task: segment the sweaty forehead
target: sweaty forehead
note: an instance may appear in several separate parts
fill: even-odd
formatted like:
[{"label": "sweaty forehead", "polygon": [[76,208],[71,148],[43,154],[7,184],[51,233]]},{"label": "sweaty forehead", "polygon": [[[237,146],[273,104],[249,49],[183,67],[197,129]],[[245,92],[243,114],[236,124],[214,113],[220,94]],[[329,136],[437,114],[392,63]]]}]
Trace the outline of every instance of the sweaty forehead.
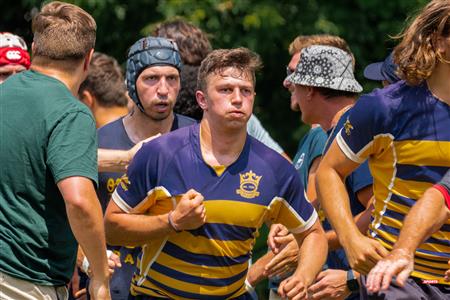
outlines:
[{"label": "sweaty forehead", "polygon": [[145,74],[146,75],[157,75],[161,76],[174,75],[179,75],[179,74],[178,70],[175,67],[164,65],[160,66],[151,66],[147,68],[142,71],[141,75]]},{"label": "sweaty forehead", "polygon": [[220,82],[239,82],[242,84],[254,86],[253,78],[253,74],[249,71],[247,70],[243,70],[239,68],[231,67],[230,67],[218,70],[208,75],[208,77],[209,81]]}]

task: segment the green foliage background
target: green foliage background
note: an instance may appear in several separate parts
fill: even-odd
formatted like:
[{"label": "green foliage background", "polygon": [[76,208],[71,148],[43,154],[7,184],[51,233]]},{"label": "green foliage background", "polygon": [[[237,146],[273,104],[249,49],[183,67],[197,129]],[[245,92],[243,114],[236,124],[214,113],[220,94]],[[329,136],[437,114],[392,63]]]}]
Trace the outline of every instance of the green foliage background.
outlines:
[{"label": "green foliage background", "polygon": [[[285,75],[285,65],[289,62],[288,45],[298,35],[328,33],[341,36],[348,42],[355,55],[357,62],[356,68],[357,76],[367,92],[378,85],[363,79],[362,74],[363,68],[369,63],[383,59],[396,43],[389,37],[400,32],[407,19],[428,2],[427,0],[299,0],[295,1],[273,0],[91,0],[70,0],[95,16],[97,22],[98,30],[96,50],[112,55],[120,62],[124,62],[127,49],[137,39],[152,32],[153,27],[160,21],[180,16],[199,26],[209,34],[214,48],[225,48],[245,46],[260,54],[265,66],[258,78],[255,112],[272,135],[286,150],[293,157],[298,141],[308,128],[301,123],[299,114],[289,110],[289,93],[281,86]],[[31,45],[31,17],[43,3],[38,0],[16,0],[15,2],[5,1],[0,5],[2,16],[0,23],[0,31],[8,31],[23,35]]]}]

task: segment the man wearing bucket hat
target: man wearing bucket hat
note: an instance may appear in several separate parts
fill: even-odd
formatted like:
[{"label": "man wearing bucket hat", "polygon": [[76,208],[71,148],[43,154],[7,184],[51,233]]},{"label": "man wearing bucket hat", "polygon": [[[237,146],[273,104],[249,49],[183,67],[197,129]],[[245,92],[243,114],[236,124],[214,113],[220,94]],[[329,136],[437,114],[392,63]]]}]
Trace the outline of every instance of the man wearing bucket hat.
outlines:
[{"label": "man wearing bucket hat", "polygon": [[[351,108],[354,104],[358,95],[363,89],[354,77],[353,68],[353,58],[351,53],[332,46],[314,45],[305,48],[301,51],[299,63],[294,72],[284,80],[294,85],[291,101],[294,105],[298,105],[302,113],[302,121],[308,124],[319,124],[327,132],[328,138],[323,152],[326,152],[339,131],[346,128],[345,121]],[[329,222],[325,219],[322,224],[327,232],[330,251],[327,260],[328,269],[320,273],[315,283],[308,289],[314,298],[326,297],[330,298],[357,297],[358,288],[357,273],[351,270],[344,251],[341,247]],[[346,180],[346,190],[351,200],[351,209],[360,230],[365,231],[368,225],[370,212],[370,200],[372,196],[372,179],[366,163],[348,176]]]},{"label": "man wearing bucket hat", "polygon": [[30,66],[30,56],[27,50],[27,46],[24,40],[20,37],[11,33],[5,32],[1,32],[0,35],[0,84],[13,74],[27,70]]},{"label": "man wearing bucket hat", "polygon": [[[129,49],[126,73],[127,86],[129,95],[136,105],[133,111],[127,115],[102,127],[98,131],[98,144],[101,149],[128,150],[149,137],[175,130],[195,123],[193,119],[173,113],[173,108],[180,89],[180,77],[179,72],[181,65],[181,61],[177,45],[173,42],[163,38],[147,37],[139,40]],[[110,282],[112,299],[127,299],[131,280],[140,247],[108,247],[120,256],[122,267],[116,270]],[[121,180],[122,172],[100,172],[98,193],[103,209],[107,206],[112,193]]]},{"label": "man wearing bucket hat", "polygon": [[378,81],[382,82],[383,87],[385,87],[396,82],[400,80],[400,79],[396,73],[398,66],[394,63],[393,58],[393,53],[391,52],[386,58],[383,62],[378,62],[370,64],[364,69],[364,77],[371,80]]}]

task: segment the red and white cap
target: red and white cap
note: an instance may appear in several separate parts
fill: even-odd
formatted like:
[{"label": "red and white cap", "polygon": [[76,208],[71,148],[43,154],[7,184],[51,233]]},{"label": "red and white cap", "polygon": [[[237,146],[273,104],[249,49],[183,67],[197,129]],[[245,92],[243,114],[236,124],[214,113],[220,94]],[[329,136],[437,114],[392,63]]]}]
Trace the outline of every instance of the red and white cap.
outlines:
[{"label": "red and white cap", "polygon": [[22,65],[28,69],[30,65],[30,56],[27,50],[27,46],[24,40],[20,37],[16,35],[6,32],[0,32],[0,66],[11,64],[17,64]]}]

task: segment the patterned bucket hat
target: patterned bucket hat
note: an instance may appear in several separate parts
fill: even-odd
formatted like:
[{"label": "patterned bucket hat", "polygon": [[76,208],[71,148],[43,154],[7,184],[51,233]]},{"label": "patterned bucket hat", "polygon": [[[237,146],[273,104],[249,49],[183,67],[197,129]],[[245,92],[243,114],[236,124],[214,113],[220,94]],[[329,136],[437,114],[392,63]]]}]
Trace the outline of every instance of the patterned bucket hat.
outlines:
[{"label": "patterned bucket hat", "polygon": [[293,83],[307,86],[322,87],[331,89],[358,93],[362,91],[362,87],[354,77],[352,61],[352,57],[346,52],[336,47],[328,46],[315,45],[302,49],[300,57],[300,61],[296,68],[295,72],[288,76],[286,80]]}]

